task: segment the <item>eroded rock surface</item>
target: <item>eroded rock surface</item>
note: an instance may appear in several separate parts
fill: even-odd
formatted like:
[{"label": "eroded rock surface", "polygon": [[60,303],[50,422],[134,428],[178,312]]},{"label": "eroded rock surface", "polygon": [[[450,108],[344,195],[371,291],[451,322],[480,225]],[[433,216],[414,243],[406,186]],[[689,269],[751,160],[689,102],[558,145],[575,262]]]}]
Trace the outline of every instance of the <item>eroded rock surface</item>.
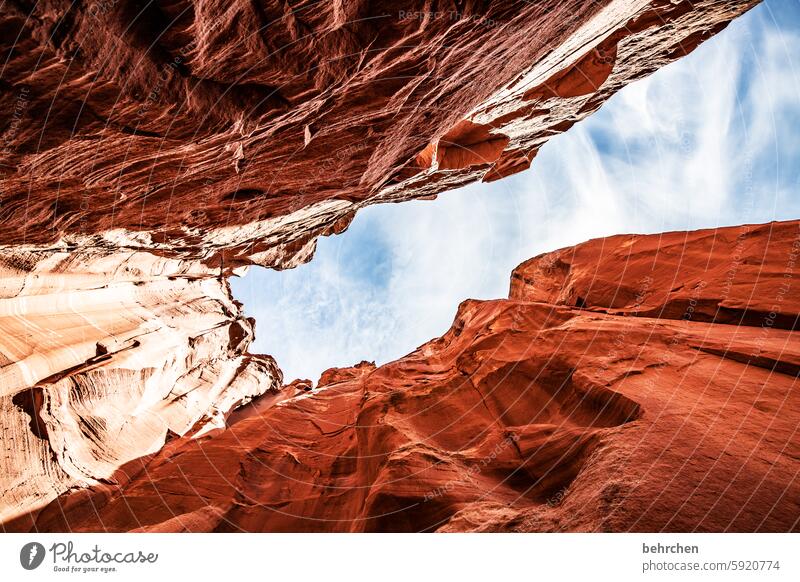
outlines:
[{"label": "eroded rock surface", "polygon": [[277,394],[283,378],[272,357],[246,353],[253,336],[253,321],[245,318],[231,297],[227,282],[196,263],[188,264],[140,252],[119,253],[99,259],[88,251],[8,254],[0,260],[0,407],[3,454],[0,461],[1,519],[7,519],[49,500],[67,489],[107,480],[120,464],[160,449],[168,435],[200,434],[225,425],[225,416],[237,406],[265,393]]},{"label": "eroded rock surface", "polygon": [[[494,180],[527,168],[541,144],[599,107],[615,90],[689,52],[756,1],[587,0],[531,2],[273,2],[269,1],[77,2],[46,0],[6,2],[0,12],[0,141],[0,403],[3,417],[0,522],[35,510],[69,489],[90,486],[115,490],[129,481],[117,469],[149,459],[169,440],[168,448],[231,423],[243,427],[268,413],[276,403],[303,393],[298,402],[316,403],[322,393],[301,382],[285,387],[273,359],[246,352],[254,330],[230,295],[225,279],[251,263],[287,269],[311,258],[317,236],[343,232],[359,208],[369,204],[423,198],[477,180]],[[225,503],[180,521],[159,528],[216,528]],[[374,374],[363,367],[328,378],[355,394]],[[591,425],[572,429],[586,456],[598,444]],[[256,405],[230,412],[255,397]]]},{"label": "eroded rock surface", "polygon": [[617,89],[690,51],[752,5],[756,0],[569,0],[472,2],[385,1],[299,2],[210,0],[138,3],[126,0],[79,3],[62,0],[5,3],[0,20],[2,52],[0,186],[2,193],[0,244],[50,244],[66,240],[86,246],[98,235],[104,247],[147,249],[166,255],[200,259],[215,268],[255,263],[283,268],[309,259],[316,236],[341,231],[364,204],[426,197],[480,179],[496,179],[527,168],[541,144],[599,107]]},{"label": "eroded rock surface", "polygon": [[[450,331],[400,360],[380,367],[365,362],[353,368],[328,370],[315,388],[231,423],[227,429],[198,439],[176,439],[158,453],[131,464],[114,474],[115,485],[100,485],[55,501],[41,513],[19,519],[12,528],[54,531],[534,531],[797,531],[800,512],[798,376],[800,372],[800,296],[795,278],[800,254],[800,221],[694,232],[604,238],[532,259],[515,270],[510,299],[462,302]],[[577,289],[584,301],[575,306]]]}]

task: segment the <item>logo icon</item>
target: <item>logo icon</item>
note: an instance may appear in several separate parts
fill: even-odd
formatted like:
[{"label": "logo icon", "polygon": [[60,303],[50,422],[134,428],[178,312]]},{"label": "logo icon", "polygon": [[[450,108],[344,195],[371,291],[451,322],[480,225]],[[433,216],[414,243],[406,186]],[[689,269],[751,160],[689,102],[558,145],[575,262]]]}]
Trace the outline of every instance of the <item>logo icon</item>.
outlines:
[{"label": "logo icon", "polygon": [[30,542],[23,546],[20,552],[20,562],[23,568],[27,570],[33,570],[40,566],[45,557],[45,549],[43,545],[37,542]]}]

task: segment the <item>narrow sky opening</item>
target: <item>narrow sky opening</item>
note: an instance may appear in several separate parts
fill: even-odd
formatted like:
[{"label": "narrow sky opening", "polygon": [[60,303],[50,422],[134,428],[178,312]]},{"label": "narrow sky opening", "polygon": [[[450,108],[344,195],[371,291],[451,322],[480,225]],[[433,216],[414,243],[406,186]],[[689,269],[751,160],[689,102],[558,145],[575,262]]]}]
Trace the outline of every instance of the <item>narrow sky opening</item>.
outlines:
[{"label": "narrow sky opening", "polygon": [[381,364],[401,356],[448,329],[458,304],[466,298],[488,299],[507,296],[511,269],[532,256],[599,236],[630,232],[647,233],[799,218],[800,212],[800,75],[800,2],[768,0],[736,21],[689,56],[620,91],[595,114],[544,145],[529,171],[492,184],[478,184],[443,194],[437,200],[375,206],[362,210],[344,235],[320,239],[316,255],[311,263],[283,272],[253,267],[245,278],[231,280],[234,294],[257,323],[253,352],[273,354],[288,381],[298,377],[317,380],[321,372],[333,366],[349,366],[367,358]]}]

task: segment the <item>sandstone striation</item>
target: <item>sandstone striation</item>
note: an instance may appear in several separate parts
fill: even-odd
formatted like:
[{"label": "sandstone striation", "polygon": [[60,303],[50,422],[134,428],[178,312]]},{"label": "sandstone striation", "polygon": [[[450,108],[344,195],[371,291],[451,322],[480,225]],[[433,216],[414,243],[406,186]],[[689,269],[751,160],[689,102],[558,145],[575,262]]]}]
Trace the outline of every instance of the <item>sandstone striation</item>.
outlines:
[{"label": "sandstone striation", "polygon": [[78,3],[61,0],[5,3],[0,20],[3,61],[0,103],[3,148],[0,154],[0,244],[52,245],[56,243],[147,250],[166,256],[197,259],[216,269],[254,263],[283,269],[310,258],[316,236],[341,231],[364,204],[426,197],[479,179],[496,179],[527,168],[541,144],[595,110],[615,91],[690,51],[756,2],[752,0],[572,0],[471,2],[383,2],[169,1],[150,2],[144,7],[127,0]]},{"label": "sandstone striation", "polygon": [[107,480],[120,464],[160,449],[168,435],[200,434],[225,425],[225,416],[233,408],[267,392],[277,397],[283,377],[271,357],[246,353],[253,336],[253,321],[244,318],[230,295],[227,281],[199,266],[140,252],[117,253],[98,260],[91,251],[5,254],[0,261],[0,409],[3,421],[3,455],[0,461],[0,489],[2,493],[1,519],[6,519],[48,500],[68,489]]},{"label": "sandstone striation", "polygon": [[[427,197],[476,180],[495,180],[527,168],[541,145],[596,109],[619,88],[686,54],[757,2],[753,0],[549,0],[541,2],[334,2],[112,1],[20,0],[5,3],[0,14],[0,292],[1,522],[31,526],[31,515],[65,492],[80,489],[70,501],[104,492],[111,496],[136,483],[134,469],[170,456],[168,451],[232,438],[224,426],[253,427],[274,409],[290,434],[304,434],[303,406],[324,406],[333,393],[343,392],[330,414],[361,414],[361,387],[390,368],[341,370],[323,380],[324,390],[301,381],[286,387],[272,358],[247,353],[254,329],[231,296],[226,280],[252,264],[288,269],[311,258],[317,236],[342,233],[360,207]],[[611,302],[602,314],[603,293],[585,294],[586,276],[573,269],[562,297],[512,297],[511,302],[543,301],[573,314],[572,296],[582,297],[597,316],[616,321],[628,304]],[[219,527],[227,501],[179,512],[184,518],[144,520],[141,527],[201,530]],[[577,419],[557,450],[574,437],[584,458],[603,441],[595,432],[624,424],[637,399],[632,398],[599,426]],[[749,302],[745,284],[726,295],[726,318],[746,309],[752,325],[769,306]],[[341,516],[354,516],[356,503],[391,503],[391,493],[374,499],[343,496]],[[653,296],[651,309],[679,310],[686,293],[671,289],[671,305]],[[392,450],[400,441],[381,433],[375,454]],[[489,316],[475,305],[462,309],[464,321]],[[552,417],[572,418],[570,403],[555,406]],[[773,328],[787,334],[792,327],[782,314]],[[74,527],[49,521],[45,509],[40,527]],[[530,437],[510,429],[518,448]],[[111,528],[138,528],[121,518]],[[421,527],[427,520],[414,518],[408,527]]]},{"label": "sandstone striation", "polygon": [[324,373],[317,387],[233,422],[224,430],[195,439],[175,439],[159,452],[122,467],[113,481],[56,500],[42,511],[16,520],[11,529],[50,531],[795,531],[800,525],[800,449],[798,397],[800,366],[800,295],[793,292],[800,253],[800,221],[684,233],[609,237],[537,257],[515,269],[510,299],[462,302],[450,331],[399,360],[377,368],[368,363]]}]

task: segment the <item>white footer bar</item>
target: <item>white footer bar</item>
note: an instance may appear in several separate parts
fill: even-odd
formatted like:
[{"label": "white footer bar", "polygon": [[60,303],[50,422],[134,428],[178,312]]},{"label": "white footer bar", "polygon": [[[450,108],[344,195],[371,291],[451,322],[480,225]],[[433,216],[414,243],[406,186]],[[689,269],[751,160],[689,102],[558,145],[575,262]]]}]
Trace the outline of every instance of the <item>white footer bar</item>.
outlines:
[{"label": "white footer bar", "polygon": [[0,570],[3,580],[105,580],[109,581],[194,580],[336,581],[433,580],[581,580],[700,580],[728,582],[734,580],[800,580],[800,534],[481,534],[477,535],[441,534],[99,534],[1,534],[0,539]]}]

